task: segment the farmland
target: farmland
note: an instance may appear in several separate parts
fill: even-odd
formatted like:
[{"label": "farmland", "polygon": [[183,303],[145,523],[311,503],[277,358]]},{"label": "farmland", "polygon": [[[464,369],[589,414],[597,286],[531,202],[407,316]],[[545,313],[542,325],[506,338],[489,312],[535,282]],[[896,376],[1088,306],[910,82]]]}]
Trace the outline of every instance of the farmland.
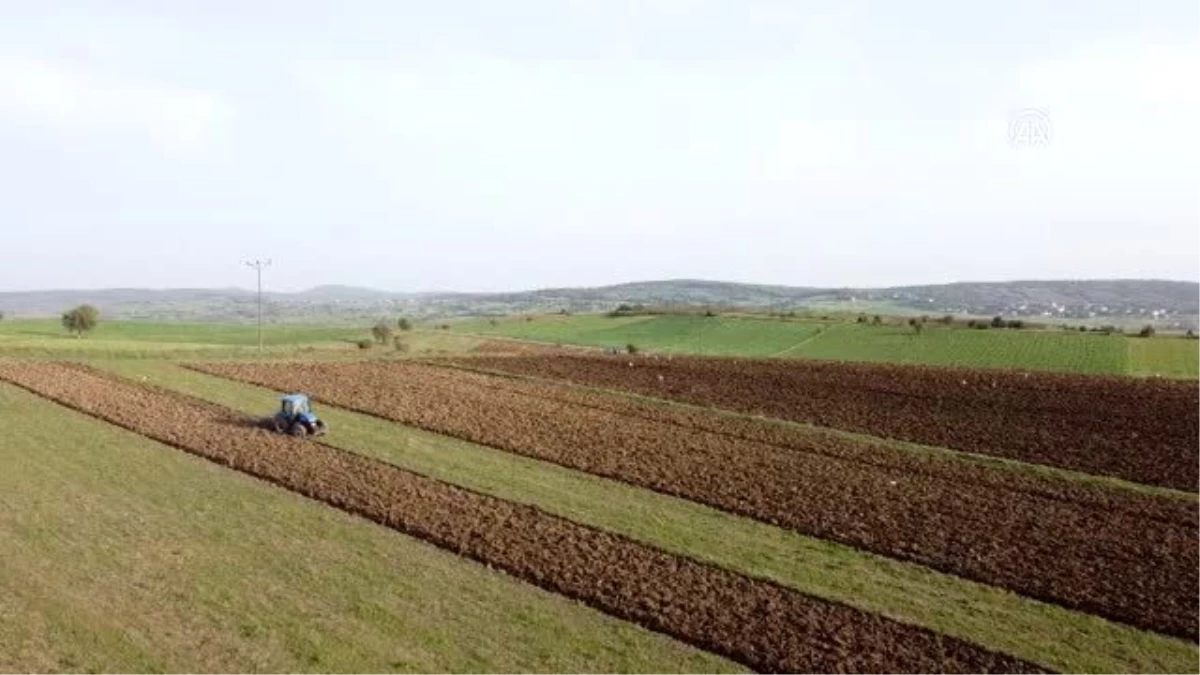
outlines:
[{"label": "farmland", "polygon": [[[85,359],[108,358],[258,358],[256,325],[251,324],[217,324],[169,322],[103,321],[84,338],[77,338],[65,332],[57,321],[42,319],[5,319],[0,322],[0,355],[27,358],[62,358]],[[264,331],[265,354],[276,357],[361,358],[356,341],[371,337],[369,326],[289,325],[268,325]],[[414,352],[446,349],[460,351],[479,345],[480,339],[462,335],[449,335],[439,331],[413,331],[405,336]]]},{"label": "farmland", "polygon": [[549,315],[528,320],[521,318],[507,319],[493,326],[489,323],[475,322],[457,325],[458,330],[547,342],[623,348],[630,343],[644,349],[676,353],[696,353],[714,355],[741,355],[770,356],[789,349],[819,332],[822,327],[818,324],[690,315],[611,317],[599,315],[567,316]]},{"label": "farmland", "polygon": [[[255,557],[240,595],[195,596],[189,585],[165,605],[182,617],[198,603],[213,644],[197,653],[181,648],[194,632],[140,621],[136,592],[108,624],[91,617],[57,653],[35,625],[12,664],[66,663],[66,668],[1196,671],[1196,413],[1194,386],[1134,380],[851,365],[787,359],[737,360],[538,352],[535,347],[449,331],[413,331],[412,339],[429,341],[416,360],[388,351],[363,354],[314,334],[314,342],[270,346],[270,359],[220,362],[130,358],[123,347],[88,354],[90,366],[0,360],[0,398],[18,407],[11,424],[22,490],[12,490],[15,514],[44,509],[39,491],[62,490],[92,504],[95,533],[118,527],[105,507],[134,451],[136,471],[152,471],[159,455],[178,468],[119,500],[147,537],[190,536],[228,499],[258,504],[259,493],[411,548],[452,570],[416,597],[402,570],[415,553],[355,555],[356,564],[387,561],[387,570],[352,573],[394,590],[387,613],[351,611],[344,598],[362,596],[329,558],[267,552],[308,542],[273,536],[271,527],[234,509],[205,530],[231,533],[178,545],[208,551],[238,540],[240,555]],[[335,432],[318,443],[269,434],[248,422],[271,407],[272,391],[308,391]],[[122,581],[117,567],[127,560],[43,553],[64,561],[37,573],[121,582],[161,578],[168,556],[146,558],[138,574]],[[99,585],[40,609],[50,626],[104,603]],[[0,523],[12,560],[29,567],[43,542],[26,525]],[[305,565],[330,586],[296,593],[264,580],[281,565]],[[213,487],[199,489],[212,503],[172,509],[169,494],[186,492],[197,474],[248,495],[224,496]],[[446,636],[478,634],[485,644],[502,644],[498,631],[524,631],[529,649],[504,656]],[[327,607],[320,625],[348,625],[355,635],[342,649],[318,636],[312,606]],[[404,621],[421,624],[431,602],[442,622],[378,647]],[[112,547],[76,529],[79,550]],[[459,594],[455,579],[500,579]],[[95,432],[103,456],[77,454]],[[63,439],[25,419],[50,419]],[[202,356],[225,358],[215,336]],[[551,649],[540,635],[560,632],[564,640]],[[27,607],[45,595],[40,589],[20,596]],[[91,661],[79,656],[88,642],[100,645]],[[201,353],[190,348],[162,354],[178,359]],[[139,625],[134,649],[121,632]],[[442,348],[460,355],[424,358]]]},{"label": "farmland", "polygon": [[[966,482],[955,465],[927,463],[920,472],[906,471],[904,458],[825,437],[816,448],[806,439],[786,447],[741,437],[732,429],[704,430],[682,424],[665,426],[654,413],[628,403],[560,398],[529,383],[504,383],[493,389],[485,376],[443,370],[428,366],[392,363],[368,365],[307,364],[286,369],[248,365],[202,367],[209,372],[233,376],[280,389],[306,388],[323,400],[480,443],[495,446],[701,502],[809,534],[915,562],[1170,633],[1191,636],[1197,632],[1191,606],[1195,576],[1186,553],[1195,545],[1195,506],[1186,504],[1142,506],[1139,499],[1104,493],[1094,498],[1117,502],[1101,516],[1094,508],[1075,508],[1064,500],[1039,498],[1022,486],[999,485],[987,494]],[[1031,554],[1047,561],[1033,577],[1026,562]],[[1133,572],[1146,582],[1136,591],[1124,581]],[[1090,562],[1100,558],[1113,561],[1098,573]],[[1135,561],[1146,567],[1126,570],[1117,561]]]},{"label": "farmland", "polygon": [[[0,423],[6,432],[0,451],[0,671],[96,672],[317,671],[636,670],[732,670],[737,666],[532,588],[443,551],[222,468],[127,431],[103,424],[0,382]],[[453,648],[461,634],[475,635],[470,649]]]},{"label": "farmland", "polygon": [[552,315],[501,319],[495,322],[475,321],[455,325],[457,331],[555,343],[624,348],[628,343],[649,352],[727,356],[799,358],[1058,371],[1088,374],[1126,374],[1197,378],[1200,374],[1198,342],[1177,337],[1160,337],[1148,340],[1124,336],[1056,330],[976,330],[931,324],[919,334],[903,324],[876,326],[816,318],[796,319],[773,319],[764,317],[677,315],[620,317]]},{"label": "farmland", "polygon": [[871,615],[648,548],[631,541],[532,509],[450,486],[361,456],[314,444],[301,447],[298,441],[243,424],[241,434],[232,430],[240,417],[220,408],[64,365],[0,367],[0,375],[13,383],[116,424],[240,470],[506,570],[536,584],[766,670],[961,670],[965,672],[1032,670],[1029,664],[950,638]]},{"label": "farmland", "polygon": [[[588,385],[632,390],[641,394],[883,436],[1122,478],[1131,481],[1195,491],[1200,477],[1194,458],[1199,439],[1193,412],[1200,404],[1195,386],[1182,382],[1046,375],[1039,377],[1004,372],[906,368],[821,362],[726,361],[707,359],[556,355],[551,357],[475,358],[465,362],[512,373],[561,378]],[[1007,420],[1025,417],[1026,424],[1009,427]],[[1132,439],[1137,439],[1139,453],[1128,452]]]}]

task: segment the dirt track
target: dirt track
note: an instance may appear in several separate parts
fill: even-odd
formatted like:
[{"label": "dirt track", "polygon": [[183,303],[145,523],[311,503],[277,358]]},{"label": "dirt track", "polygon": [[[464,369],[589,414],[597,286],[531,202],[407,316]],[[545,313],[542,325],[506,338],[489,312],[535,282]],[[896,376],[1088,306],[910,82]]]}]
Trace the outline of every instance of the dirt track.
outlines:
[{"label": "dirt track", "polygon": [[565,379],[593,386],[624,389],[663,398],[1009,458],[1196,492],[1200,478],[1199,394],[1195,382],[1050,374],[1029,374],[998,371],[804,361],[556,355],[551,357],[476,357],[463,362],[507,372]]},{"label": "dirt track", "polygon": [[679,557],[527,507],[456,488],[365,457],[253,428],[233,411],[117,378],[65,365],[0,363],[0,378],[97,417],[429,541],[595,607],[732,658],[761,671],[965,671],[1034,671],[1036,666],[973,645]]},{"label": "dirt track", "polygon": [[1153,630],[1192,638],[1196,637],[1197,505],[1035,478],[953,462],[929,461],[827,435],[810,452],[746,439],[748,419],[721,433],[727,417],[701,412],[688,413],[717,431],[689,427],[661,411],[668,423],[654,418],[654,411],[617,397],[594,394],[591,405],[546,395],[545,386],[422,365],[381,363],[373,364],[204,365],[200,369],[280,389],[308,391],[322,400],[698,501],[821,537],[921,564]]}]

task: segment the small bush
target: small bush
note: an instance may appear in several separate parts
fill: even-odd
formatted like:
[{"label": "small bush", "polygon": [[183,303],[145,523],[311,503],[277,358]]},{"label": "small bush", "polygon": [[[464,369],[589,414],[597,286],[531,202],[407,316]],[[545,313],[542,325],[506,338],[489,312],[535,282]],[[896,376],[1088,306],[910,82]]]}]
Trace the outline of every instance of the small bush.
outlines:
[{"label": "small bush", "polygon": [[373,347],[375,343],[372,339],[361,339],[356,342],[357,347],[360,349],[369,349]]},{"label": "small bush", "polygon": [[390,323],[384,320],[380,320],[372,329],[372,334],[376,341],[381,344],[385,344],[391,340],[392,334],[392,329]]},{"label": "small bush", "polygon": [[707,310],[703,313],[705,317],[716,317],[715,313],[711,310]]},{"label": "small bush", "polygon": [[863,323],[867,323],[868,320],[866,315],[864,314],[859,314],[856,319],[856,323],[863,324]]},{"label": "small bush", "polygon": [[1188,329],[1183,337],[1186,339],[1196,339],[1197,335],[1193,329]]},{"label": "small bush", "polygon": [[945,325],[951,325],[954,320],[954,315],[948,314],[941,317],[940,322]]},{"label": "small bush", "polygon": [[1138,337],[1148,338],[1154,336],[1155,332],[1155,328],[1151,325],[1147,324],[1138,332]]},{"label": "small bush", "polygon": [[1083,325],[1082,325],[1078,327],[1078,331],[1081,332],[1085,332],[1087,331],[1087,327]]},{"label": "small bush", "polygon": [[635,354],[639,351],[635,344],[630,343],[625,346],[626,353],[631,354]]},{"label": "small bush", "polygon": [[412,325],[411,321],[407,318],[401,317],[397,322],[397,328],[402,331],[407,331],[412,329]]},{"label": "small bush", "polygon": [[1008,329],[1023,329],[1025,326],[1024,320],[1009,320],[1006,325]]},{"label": "small bush", "polygon": [[883,321],[880,315],[874,315],[872,319],[872,325],[882,325]]},{"label": "small bush", "polygon": [[989,323],[982,321],[980,321],[975,324],[974,328],[980,330],[985,330],[989,329]]}]

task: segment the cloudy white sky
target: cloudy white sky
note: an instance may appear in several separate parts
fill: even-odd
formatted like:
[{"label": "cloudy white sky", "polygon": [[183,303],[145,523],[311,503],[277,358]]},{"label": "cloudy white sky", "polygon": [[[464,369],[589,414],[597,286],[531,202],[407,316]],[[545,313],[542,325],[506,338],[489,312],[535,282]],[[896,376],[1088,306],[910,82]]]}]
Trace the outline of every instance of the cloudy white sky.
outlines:
[{"label": "cloudy white sky", "polygon": [[61,287],[250,285],[247,257],[270,257],[269,285],[280,290],[340,282],[399,290],[493,290],[688,277],[806,285],[883,285],[960,280],[1105,277],[1200,279],[1200,3],[1189,1],[808,2],[797,0],[267,1],[0,1],[0,290]]}]

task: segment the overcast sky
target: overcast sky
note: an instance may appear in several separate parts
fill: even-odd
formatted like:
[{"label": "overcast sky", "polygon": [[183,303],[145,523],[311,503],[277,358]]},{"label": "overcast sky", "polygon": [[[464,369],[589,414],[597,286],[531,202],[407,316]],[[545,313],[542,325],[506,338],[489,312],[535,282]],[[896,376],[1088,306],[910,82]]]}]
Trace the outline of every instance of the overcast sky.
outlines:
[{"label": "overcast sky", "polygon": [[253,285],[246,257],[272,257],[267,286],[285,291],[334,282],[399,290],[496,290],[687,277],[804,285],[884,285],[962,280],[1109,277],[1200,279],[1200,2],[1062,0],[821,2],[753,0],[198,1],[116,0],[108,2],[0,1],[0,289]]}]

